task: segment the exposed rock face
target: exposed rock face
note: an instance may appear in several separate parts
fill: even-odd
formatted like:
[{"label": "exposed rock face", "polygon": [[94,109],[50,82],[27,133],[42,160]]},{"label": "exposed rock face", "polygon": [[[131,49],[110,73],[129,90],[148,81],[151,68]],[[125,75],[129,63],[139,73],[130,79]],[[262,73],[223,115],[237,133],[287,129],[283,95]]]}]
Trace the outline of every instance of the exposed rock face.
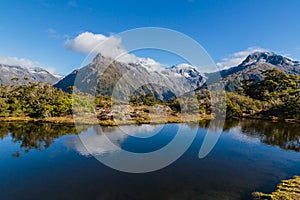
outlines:
[{"label": "exposed rock face", "polygon": [[193,66],[186,64],[180,64],[176,66],[172,66],[171,68],[167,68],[161,73],[166,74],[170,77],[182,79],[187,79],[187,83],[191,85],[194,88],[198,88],[202,86],[205,83],[206,79],[203,74],[202,74]]},{"label": "exposed rock face", "polygon": [[65,91],[68,91],[68,87],[71,86],[75,85],[74,84],[75,79],[78,72],[78,70],[74,70],[73,72],[66,76],[54,85],[55,87],[60,88]]},{"label": "exposed rock face", "polygon": [[[92,94],[98,93],[104,95],[121,97],[122,95],[126,100],[131,95],[139,93],[140,94],[152,93],[159,99],[169,99],[173,96],[194,90],[202,86],[206,79],[193,66],[185,65],[180,65],[167,68],[160,67],[162,68],[157,71],[157,65],[155,69],[150,66],[140,62],[134,63],[125,63],[116,61],[98,54],[90,64],[80,69],[75,71],[60,81],[54,86],[61,88],[66,91],[69,86],[75,85],[77,89],[83,92],[94,93]],[[76,78],[76,84],[74,82]]]},{"label": "exposed rock face", "polygon": [[40,82],[53,84],[57,83],[60,79],[60,77],[55,76],[51,74],[51,73],[41,68],[28,68],[17,66],[12,66],[0,64],[0,84],[9,85],[13,84],[17,84],[22,85],[27,84],[30,82]]},{"label": "exposed rock face", "polygon": [[269,52],[257,52],[251,54],[238,66],[218,72],[205,74],[205,76],[193,66],[186,64],[182,64],[175,66],[165,68],[156,66],[155,67],[150,64],[145,62],[127,63],[116,61],[98,54],[91,63],[84,67],[74,71],[56,84],[55,86],[61,88],[66,91],[69,86],[73,86],[76,78],[76,84],[77,89],[83,92],[113,96],[128,98],[129,94],[138,94],[153,93],[157,99],[167,100],[176,95],[185,93],[199,89],[207,80],[214,82],[214,78],[218,79],[217,73],[220,73],[226,90],[231,91],[235,91],[240,87],[243,80],[253,79],[257,81],[264,79],[263,72],[269,69],[276,68],[288,74],[300,75],[300,62]]},{"label": "exposed rock face", "polygon": [[[233,91],[239,88],[241,84],[241,81],[251,79],[258,81],[262,80],[265,77],[261,73],[269,69],[276,68],[288,74],[300,75],[300,61],[294,61],[290,59],[274,53],[270,52],[256,52],[251,54],[239,65],[235,67],[228,69],[220,71],[220,75],[223,77],[223,81],[227,90]],[[209,78],[215,75],[215,73],[206,74]]]}]

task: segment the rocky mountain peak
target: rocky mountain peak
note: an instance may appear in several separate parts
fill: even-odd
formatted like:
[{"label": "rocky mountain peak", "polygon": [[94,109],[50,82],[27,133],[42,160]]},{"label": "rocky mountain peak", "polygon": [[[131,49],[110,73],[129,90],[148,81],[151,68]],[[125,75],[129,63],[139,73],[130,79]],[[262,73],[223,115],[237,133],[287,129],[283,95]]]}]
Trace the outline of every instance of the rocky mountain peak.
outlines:
[{"label": "rocky mountain peak", "polygon": [[91,63],[89,64],[92,65],[96,65],[94,64],[98,65],[101,64],[101,65],[113,62],[113,59],[109,57],[103,56],[102,54],[98,53],[93,59]]},{"label": "rocky mountain peak", "polygon": [[[247,80],[251,79],[256,81],[260,81],[264,79],[263,72],[270,69],[276,68],[287,74],[300,75],[300,61],[294,61],[289,58],[276,54],[272,52],[254,52],[248,56],[242,63],[237,66],[217,72],[216,73],[220,73],[222,77],[225,84],[225,88],[230,91],[234,91],[240,87],[243,80]],[[215,75],[215,73],[207,74],[209,78]]]},{"label": "rocky mountain peak", "polygon": [[300,63],[295,61],[294,61],[286,57],[279,55],[276,54],[272,52],[255,52],[251,54],[240,64],[244,66],[258,63],[268,63],[274,65],[296,65]]},{"label": "rocky mountain peak", "polygon": [[179,64],[175,66],[172,66],[171,69],[172,71],[177,73],[185,77],[186,78],[195,78],[200,76],[200,77],[202,76],[200,72],[195,68],[196,67],[188,64]]},{"label": "rocky mountain peak", "polygon": [[[152,92],[159,99],[169,99],[174,96],[174,92],[180,94],[195,90],[203,85],[206,79],[197,70],[194,66],[183,64],[171,67],[164,67],[159,63],[152,59],[146,58],[141,58],[133,63],[129,63],[121,62],[117,60],[113,60],[102,55],[98,54],[91,63],[78,70],[77,73],[70,74],[55,85],[55,86],[64,90],[73,85],[76,78],[83,85],[76,86],[80,91],[90,93],[96,91],[103,95],[112,95],[113,88],[119,88],[120,92],[126,94],[132,94],[136,92],[141,93],[147,93]],[[136,84],[141,84],[141,89],[135,88]],[[147,84],[148,81],[151,84]]]}]

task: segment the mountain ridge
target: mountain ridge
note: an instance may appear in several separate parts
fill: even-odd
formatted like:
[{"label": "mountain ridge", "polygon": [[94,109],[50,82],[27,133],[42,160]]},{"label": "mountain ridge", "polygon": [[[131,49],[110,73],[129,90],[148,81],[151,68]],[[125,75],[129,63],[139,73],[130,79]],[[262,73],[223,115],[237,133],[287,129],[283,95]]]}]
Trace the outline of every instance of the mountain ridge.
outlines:
[{"label": "mountain ridge", "polygon": [[[127,63],[116,61],[98,54],[91,63],[76,71],[74,71],[56,84],[54,86],[62,89],[66,91],[68,87],[74,85],[75,79],[77,77],[75,85],[80,91],[84,92],[93,93],[98,92],[102,95],[111,96],[118,81],[123,81],[119,86],[119,91],[125,95],[138,93],[143,94],[151,92],[159,99],[164,100],[169,99],[175,95],[175,93],[182,93],[197,89],[203,85],[205,81],[204,76],[194,68],[190,66],[183,69],[177,69],[176,66],[167,68],[160,68],[160,70],[148,69],[152,66],[146,66],[140,63]],[[138,84],[140,87],[136,88]],[[184,76],[188,74],[188,77]]]},{"label": "mountain ridge", "polygon": [[58,77],[52,74],[46,70],[38,67],[30,68],[23,67],[10,65],[0,64],[0,84],[9,85],[15,84],[24,85],[28,84],[30,82],[39,82],[48,83],[52,85],[58,82],[62,77]]},{"label": "mountain ridge", "polygon": [[223,82],[227,91],[235,91],[241,87],[243,79],[244,80],[254,79],[256,82],[260,81],[264,79],[263,73],[261,72],[271,69],[275,68],[288,74],[296,75],[300,75],[300,61],[295,61],[291,59],[277,54],[272,52],[255,52],[248,55],[244,61],[240,64],[231,68],[218,71],[219,72],[210,73],[206,74],[208,78],[212,78],[214,76],[218,73],[222,76],[222,82]]},{"label": "mountain ridge", "polygon": [[[248,55],[239,65],[216,72],[202,74],[195,67],[187,64],[181,64],[157,70],[152,70],[150,65],[145,66],[144,63],[125,63],[116,61],[110,58],[105,57],[99,54],[95,57],[91,63],[80,69],[75,70],[57,83],[54,86],[67,91],[68,86],[73,86],[76,77],[78,73],[84,76],[78,79],[78,81],[87,84],[85,88],[80,88],[83,92],[94,93],[94,86],[98,84],[95,82],[101,78],[102,82],[97,90],[103,95],[112,95],[113,85],[127,72],[135,73],[135,77],[130,77],[133,79],[137,77],[151,80],[156,79],[154,82],[160,83],[158,79],[164,80],[161,83],[171,87],[185,85],[181,90],[185,87],[189,87],[189,89],[197,89],[203,86],[206,80],[215,77],[220,74],[223,82],[227,91],[235,91],[241,87],[243,80],[252,79],[256,81],[260,81],[264,79],[263,72],[269,69],[276,68],[288,74],[300,75],[300,62],[277,54],[272,52],[255,52]],[[162,88],[158,86],[150,85],[148,89],[144,88],[142,89],[152,92],[160,99],[170,98],[172,91]],[[125,94],[131,91],[130,86],[124,87]]]}]

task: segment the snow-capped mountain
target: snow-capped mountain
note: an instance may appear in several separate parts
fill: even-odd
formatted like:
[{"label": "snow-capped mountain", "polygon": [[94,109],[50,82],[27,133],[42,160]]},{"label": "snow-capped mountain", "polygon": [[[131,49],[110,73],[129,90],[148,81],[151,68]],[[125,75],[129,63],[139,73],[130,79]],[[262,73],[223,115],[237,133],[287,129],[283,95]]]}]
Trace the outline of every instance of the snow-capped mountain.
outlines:
[{"label": "snow-capped mountain", "polygon": [[259,81],[264,79],[262,72],[274,68],[276,68],[288,74],[300,75],[300,61],[294,61],[289,58],[276,54],[272,52],[256,52],[251,54],[240,64],[238,66],[223,70],[219,72],[212,73],[206,74],[208,78],[212,78],[216,73],[220,73],[221,76],[225,85],[225,88],[230,91],[234,91],[241,86],[241,81],[246,80],[253,79]]},{"label": "snow-capped mountain", "polygon": [[[181,64],[170,67],[165,67],[151,59],[141,59],[134,63],[128,63],[116,61],[108,57],[98,54],[91,63],[84,67],[75,71],[64,78],[54,86],[67,90],[68,86],[74,85],[75,77],[80,84],[78,89],[84,92],[93,93],[96,91],[103,95],[112,95],[113,90],[118,83],[122,80],[123,82],[118,85],[120,91],[123,91],[125,95],[131,93],[138,88],[134,88],[139,84],[142,85],[140,89],[141,91],[151,92],[155,94],[158,99],[170,99],[176,93],[182,94],[186,92],[197,90],[208,80],[212,81],[216,80],[219,81],[217,74],[220,73],[222,81],[225,85],[226,90],[233,91],[239,88],[243,80],[252,79],[259,81],[264,78],[262,72],[272,68],[276,68],[286,73],[291,74],[300,75],[300,62],[269,52],[257,52],[251,54],[238,66],[218,72],[203,74],[197,70],[197,68],[188,64]],[[127,78],[121,78],[125,76]]]},{"label": "snow-capped mountain", "polygon": [[0,84],[16,84],[20,85],[27,84],[30,82],[40,82],[54,84],[58,82],[61,78],[51,74],[51,73],[41,68],[37,67],[33,68],[29,68],[17,66],[12,66],[1,64],[0,65]]},{"label": "snow-capped mountain", "polygon": [[[90,64],[80,69],[75,71],[67,76],[54,86],[67,90],[68,86],[74,85],[75,78],[77,77],[77,83],[81,83],[75,87],[84,92],[94,93],[96,91],[103,95],[112,95],[113,89],[120,87],[119,91],[121,91],[125,94],[133,94],[138,91],[141,93],[150,92],[154,93],[157,98],[162,99],[169,99],[175,95],[177,95],[192,91],[202,86],[205,80],[201,73],[197,71],[195,67],[184,64],[166,68],[153,60],[143,60],[133,63],[128,63],[116,61],[98,54]],[[136,88],[138,84],[140,88]]]},{"label": "snow-capped mountain", "polygon": [[169,68],[164,68],[166,69],[161,72],[164,74],[166,74],[171,77],[174,76],[174,78],[183,77],[188,80],[188,81],[192,86],[196,88],[201,87],[204,83],[206,79],[206,77],[195,68],[197,67],[188,64],[182,63],[184,64],[179,64],[171,67]]}]

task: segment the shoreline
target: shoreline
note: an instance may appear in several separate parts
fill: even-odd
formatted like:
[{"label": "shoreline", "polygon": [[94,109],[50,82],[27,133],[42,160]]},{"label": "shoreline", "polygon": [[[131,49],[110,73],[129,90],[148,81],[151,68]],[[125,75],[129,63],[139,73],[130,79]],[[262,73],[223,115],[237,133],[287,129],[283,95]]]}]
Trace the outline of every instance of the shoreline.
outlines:
[{"label": "shoreline", "polygon": [[269,200],[288,199],[299,199],[300,197],[300,192],[299,194],[300,188],[300,176],[295,176],[291,178],[286,180],[281,180],[281,181],[277,186],[275,191],[269,194],[268,194],[261,192],[253,192],[252,195],[254,200],[263,200],[267,199]]},{"label": "shoreline", "polygon": [[[92,117],[88,116],[84,116],[76,117],[76,121],[72,115],[68,115],[70,116],[60,117],[39,118],[23,117],[0,117],[0,122],[30,122],[43,123],[64,124],[68,124],[72,125],[76,124],[87,125],[100,125],[107,126],[130,125],[153,124],[158,124],[181,123],[197,123],[199,122],[213,119],[212,115],[201,115],[195,116],[191,115],[187,116],[181,116],[171,117],[167,116],[166,118],[161,118],[157,117],[151,120],[149,119],[141,119],[119,120],[118,121],[112,120],[104,120],[96,119]],[[245,119],[262,120],[277,122],[296,123],[300,123],[300,120],[294,119],[282,119],[271,117],[266,117],[254,116],[250,117],[245,115],[245,117],[230,119],[225,120],[241,120]]]},{"label": "shoreline", "polygon": [[60,117],[39,118],[23,117],[0,117],[0,122],[31,122],[42,123],[65,124],[70,124],[91,125],[115,126],[122,125],[131,125],[152,124],[156,124],[179,123],[198,123],[198,122],[212,119],[212,117],[207,115],[205,116],[196,117],[192,116],[187,116],[167,118],[166,119],[160,118],[155,118],[154,120],[146,119],[135,119],[119,121],[109,120],[102,120],[96,119],[92,117],[85,117],[87,116],[73,118],[72,116]]}]

